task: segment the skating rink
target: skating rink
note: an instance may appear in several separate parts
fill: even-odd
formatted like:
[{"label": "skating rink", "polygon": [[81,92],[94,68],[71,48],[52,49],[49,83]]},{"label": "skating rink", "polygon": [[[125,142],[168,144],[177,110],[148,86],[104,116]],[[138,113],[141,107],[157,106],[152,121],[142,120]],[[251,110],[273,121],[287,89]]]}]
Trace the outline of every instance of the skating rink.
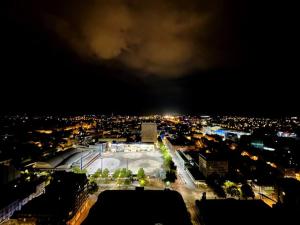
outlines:
[{"label": "skating rink", "polygon": [[103,169],[107,168],[112,174],[117,168],[127,168],[127,164],[129,170],[136,174],[139,168],[143,168],[146,174],[146,175],[155,176],[161,171],[163,163],[162,155],[159,151],[155,150],[156,151],[144,152],[108,152],[102,154],[102,159],[100,158],[94,161],[87,169],[89,174],[93,174],[98,169]]}]

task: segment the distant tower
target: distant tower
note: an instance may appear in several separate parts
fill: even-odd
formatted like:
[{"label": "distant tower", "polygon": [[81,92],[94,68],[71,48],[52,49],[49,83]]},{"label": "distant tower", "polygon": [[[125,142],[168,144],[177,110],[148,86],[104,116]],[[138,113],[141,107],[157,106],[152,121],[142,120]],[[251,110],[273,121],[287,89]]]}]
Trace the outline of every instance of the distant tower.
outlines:
[{"label": "distant tower", "polygon": [[141,128],[141,141],[145,143],[155,143],[157,140],[157,127],[156,123],[142,123]]}]

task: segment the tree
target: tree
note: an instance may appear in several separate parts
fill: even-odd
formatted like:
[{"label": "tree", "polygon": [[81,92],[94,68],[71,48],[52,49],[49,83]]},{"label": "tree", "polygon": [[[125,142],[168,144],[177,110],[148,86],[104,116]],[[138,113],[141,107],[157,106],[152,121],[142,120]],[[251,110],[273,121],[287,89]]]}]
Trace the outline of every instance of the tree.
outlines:
[{"label": "tree", "polygon": [[77,166],[73,167],[72,168],[72,172],[76,173],[80,173],[81,171],[81,169]]},{"label": "tree", "polygon": [[87,169],[85,169],[81,170],[80,167],[76,166],[72,168],[72,171],[75,173],[82,174],[86,174],[87,173]]},{"label": "tree", "polygon": [[118,170],[115,170],[113,174],[113,178],[115,179],[119,178],[120,173],[120,169],[116,169]]},{"label": "tree", "polygon": [[127,170],[126,173],[126,177],[125,175],[126,178],[124,182],[125,185],[127,185],[131,184],[132,180],[132,171],[131,170]]},{"label": "tree", "polygon": [[143,168],[139,168],[137,175],[137,178],[138,180],[146,178],[145,177],[145,173]]},{"label": "tree", "polygon": [[226,196],[226,194],[224,188],[221,186],[215,186],[214,185],[213,190],[217,196],[221,198],[225,198]]},{"label": "tree", "polygon": [[172,170],[176,171],[177,168],[173,161],[171,161],[169,167],[170,165],[169,169],[170,167],[170,170]]},{"label": "tree", "polygon": [[177,178],[176,173],[175,171],[171,170],[170,170],[166,172],[166,176],[165,181],[170,181],[168,182],[174,183]]},{"label": "tree", "polygon": [[125,178],[127,173],[127,169],[126,168],[122,168],[120,171],[119,176],[119,178]]},{"label": "tree", "polygon": [[126,170],[126,174],[125,177],[128,178],[132,178],[132,171],[130,170]]},{"label": "tree", "polygon": [[132,171],[125,168],[124,168],[120,170],[117,178],[118,180],[118,184],[120,184],[124,183],[125,185],[129,185],[132,181]]},{"label": "tree", "polygon": [[223,187],[222,186],[224,182],[221,177],[217,174],[212,174],[208,176],[206,181],[208,185],[212,188],[215,194],[219,197],[225,198],[226,196],[226,194]]},{"label": "tree", "polygon": [[96,179],[100,177],[102,173],[101,169],[99,169],[91,176],[94,176],[92,177]]},{"label": "tree", "polygon": [[127,178],[124,180],[124,184],[127,185],[131,184],[131,179]]},{"label": "tree", "polygon": [[88,193],[93,194],[98,191],[99,188],[96,182],[93,181],[89,183],[88,189]]},{"label": "tree", "polygon": [[226,189],[227,193],[233,197],[239,197],[240,196],[240,192],[237,187],[233,185],[234,186],[231,186]]},{"label": "tree", "polygon": [[164,157],[164,166],[166,169],[170,169],[172,161],[172,159],[170,155],[168,155]]},{"label": "tree", "polygon": [[224,186],[227,188],[228,188],[235,185],[235,183],[231,181],[228,181],[228,180],[224,182]]},{"label": "tree", "polygon": [[241,188],[242,196],[247,199],[249,197],[254,199],[255,195],[252,188],[249,184],[246,183],[242,185]]},{"label": "tree", "polygon": [[106,168],[105,168],[102,173],[102,178],[108,178],[109,174],[109,170]]},{"label": "tree", "polygon": [[142,178],[142,179],[139,180],[140,187],[141,186],[143,187],[146,186],[148,183],[147,179]]}]

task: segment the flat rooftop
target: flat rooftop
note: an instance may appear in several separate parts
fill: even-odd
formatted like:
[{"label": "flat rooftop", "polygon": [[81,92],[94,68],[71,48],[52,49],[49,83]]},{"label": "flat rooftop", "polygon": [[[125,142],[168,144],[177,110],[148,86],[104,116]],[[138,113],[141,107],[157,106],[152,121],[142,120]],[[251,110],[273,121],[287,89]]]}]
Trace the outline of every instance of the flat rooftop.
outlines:
[{"label": "flat rooftop", "polygon": [[90,211],[89,215],[82,225],[115,225],[124,224],[163,225],[192,225],[184,202],[181,195],[177,192],[168,190],[109,190],[101,193],[96,203]]},{"label": "flat rooftop", "polygon": [[296,212],[286,212],[278,209],[274,209],[270,207],[260,200],[250,200],[220,199],[211,199],[213,200],[196,201],[196,205],[198,209],[200,217],[201,218],[200,223],[206,225],[218,225],[222,224],[239,225],[256,225],[271,224],[286,225],[297,224],[296,221],[292,221],[296,218],[298,220]]},{"label": "flat rooftop", "polygon": [[194,143],[185,137],[183,136],[179,136],[177,137],[169,137],[167,138],[170,142],[172,145],[179,146],[193,146],[194,144]]}]

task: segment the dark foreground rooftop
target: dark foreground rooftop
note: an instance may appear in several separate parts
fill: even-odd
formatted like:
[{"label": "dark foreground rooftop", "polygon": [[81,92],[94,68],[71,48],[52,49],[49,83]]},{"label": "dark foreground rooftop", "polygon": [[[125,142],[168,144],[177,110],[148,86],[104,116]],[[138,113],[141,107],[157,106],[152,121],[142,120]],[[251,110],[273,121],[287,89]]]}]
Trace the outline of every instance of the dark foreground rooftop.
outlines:
[{"label": "dark foreground rooftop", "polygon": [[196,201],[196,205],[199,211],[201,225],[218,225],[222,224],[239,225],[264,225],[268,224],[277,225],[289,225],[298,224],[297,212],[294,210],[288,211],[270,207],[260,200],[243,200],[228,199],[224,200],[212,200]]},{"label": "dark foreground rooftop", "polygon": [[88,218],[84,221],[83,225],[115,225],[120,224],[167,225],[191,225],[190,218],[183,200],[181,196],[178,192],[167,190],[159,191],[161,190],[111,190],[109,191],[105,191],[100,194],[97,202],[90,211]]}]

